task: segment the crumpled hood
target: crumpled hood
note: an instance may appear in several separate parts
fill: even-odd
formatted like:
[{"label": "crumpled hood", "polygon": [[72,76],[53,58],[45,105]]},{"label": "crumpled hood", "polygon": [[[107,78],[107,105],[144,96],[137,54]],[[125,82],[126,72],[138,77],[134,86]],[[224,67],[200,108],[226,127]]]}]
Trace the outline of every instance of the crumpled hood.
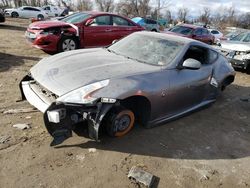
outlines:
[{"label": "crumpled hood", "polygon": [[131,60],[119,55],[109,52],[105,49],[99,48],[91,49],[76,50],[62,53],[43,59],[31,69],[31,74],[34,79],[40,84],[47,89],[59,96],[60,96],[70,91],[88,84],[107,79],[111,79],[124,77],[135,74],[157,70],[160,70],[160,67],[146,64]]},{"label": "crumpled hood", "polygon": [[239,42],[235,41],[224,41],[222,42],[221,43],[221,47],[224,49],[232,51],[250,51],[250,43]]},{"label": "crumpled hood", "polygon": [[35,22],[29,25],[29,28],[32,29],[44,29],[52,27],[56,27],[69,25],[68,23],[60,21],[55,20],[53,21],[43,21]]}]

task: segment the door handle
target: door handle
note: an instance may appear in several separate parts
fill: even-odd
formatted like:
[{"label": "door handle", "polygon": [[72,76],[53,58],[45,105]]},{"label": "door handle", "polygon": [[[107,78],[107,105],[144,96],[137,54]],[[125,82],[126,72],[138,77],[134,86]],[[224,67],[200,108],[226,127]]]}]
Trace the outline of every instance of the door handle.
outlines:
[{"label": "door handle", "polygon": [[113,30],[111,29],[106,29],[105,32],[111,32]]}]

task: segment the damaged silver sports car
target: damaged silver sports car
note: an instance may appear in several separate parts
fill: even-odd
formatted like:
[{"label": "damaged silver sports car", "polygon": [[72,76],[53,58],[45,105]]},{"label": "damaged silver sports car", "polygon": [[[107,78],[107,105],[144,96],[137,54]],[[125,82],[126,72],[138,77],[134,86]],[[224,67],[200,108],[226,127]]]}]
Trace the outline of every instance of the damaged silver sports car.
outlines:
[{"label": "damaged silver sports car", "polygon": [[72,135],[72,131],[77,123],[88,127],[89,138],[99,140],[100,130],[105,130],[107,134],[113,137],[121,137],[130,131],[136,123],[149,128],[182,116],[190,112],[213,103],[218,95],[230,84],[234,81],[235,73],[229,62],[223,55],[204,43],[190,39],[172,35],[148,32],[137,32],[126,37],[106,48],[97,48],[77,50],[62,53],[43,59],[31,69],[29,73],[20,83],[22,98],[27,100],[43,113],[45,126],[53,138],[51,145],[56,145],[61,143]]}]

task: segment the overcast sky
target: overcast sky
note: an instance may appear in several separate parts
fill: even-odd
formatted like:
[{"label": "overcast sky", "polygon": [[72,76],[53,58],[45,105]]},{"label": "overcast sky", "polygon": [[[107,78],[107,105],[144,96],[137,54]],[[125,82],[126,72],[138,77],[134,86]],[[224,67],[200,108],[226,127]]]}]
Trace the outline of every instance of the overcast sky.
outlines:
[{"label": "overcast sky", "polygon": [[201,10],[205,7],[206,7],[210,8],[212,12],[217,11],[221,11],[221,7],[233,7],[235,8],[237,12],[250,12],[250,0],[170,0],[171,2],[170,10],[171,9],[174,13],[178,8],[183,7],[185,7],[189,9],[189,16],[190,14],[194,16],[199,15]]}]

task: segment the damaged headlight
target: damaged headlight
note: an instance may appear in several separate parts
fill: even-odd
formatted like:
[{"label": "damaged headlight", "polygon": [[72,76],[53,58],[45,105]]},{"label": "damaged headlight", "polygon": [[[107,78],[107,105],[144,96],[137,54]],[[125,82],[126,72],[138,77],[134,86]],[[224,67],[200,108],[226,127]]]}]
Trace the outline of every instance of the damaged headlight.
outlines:
[{"label": "damaged headlight", "polygon": [[97,99],[91,96],[91,94],[92,94],[96,91],[102,88],[107,86],[109,84],[109,80],[104,80],[102,81],[93,83],[77,89],[66,94],[60,97],[55,101],[59,101],[62,102],[71,103],[86,104],[91,103]]},{"label": "damaged headlight", "polygon": [[53,29],[51,30],[44,30],[40,32],[40,34],[45,35],[53,35],[58,33],[60,31]]}]

